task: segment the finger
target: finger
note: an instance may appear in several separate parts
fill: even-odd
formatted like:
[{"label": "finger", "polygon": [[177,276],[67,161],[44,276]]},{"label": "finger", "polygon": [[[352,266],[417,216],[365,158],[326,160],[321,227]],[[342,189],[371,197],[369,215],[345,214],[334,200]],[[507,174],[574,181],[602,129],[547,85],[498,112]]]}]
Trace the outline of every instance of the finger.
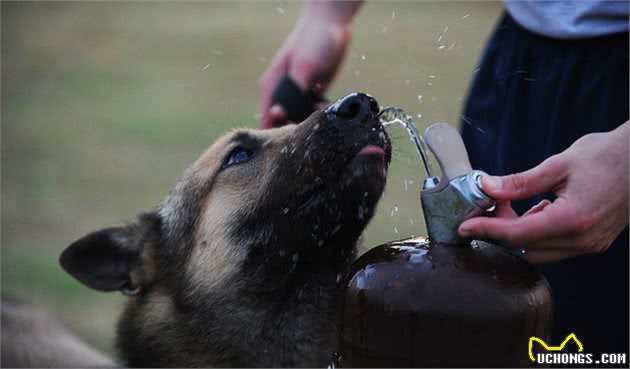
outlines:
[{"label": "finger", "polygon": [[531,207],[528,211],[523,214],[523,216],[531,215],[539,212],[543,210],[544,208],[552,203],[551,201],[547,199],[543,199],[537,204]]},{"label": "finger", "polygon": [[583,254],[583,252],[579,251],[566,250],[562,249],[544,249],[540,250],[526,250],[523,258],[527,261],[534,264],[540,264],[554,262],[566,259],[577,256]]},{"label": "finger", "polygon": [[285,110],[282,106],[278,104],[274,104],[268,111],[264,118],[261,119],[260,126],[261,129],[268,129],[276,127],[281,125],[285,122],[287,118],[287,114]]},{"label": "finger", "polygon": [[[517,213],[513,210],[509,201],[497,201],[496,208],[493,213],[495,217],[500,218],[506,218],[510,219],[518,217]],[[476,218],[472,218],[465,221],[459,226],[458,231],[459,235],[465,238],[469,238],[468,233],[468,229],[471,223],[474,228],[476,223],[471,221]],[[461,231],[464,230],[464,233]]]},{"label": "finger", "polygon": [[495,208],[494,213],[495,217],[504,218],[517,218],[518,214],[512,209],[510,201],[497,201],[496,206],[496,210]]},{"label": "finger", "polygon": [[270,112],[269,112],[272,102],[272,94],[273,90],[283,76],[287,72],[289,60],[289,55],[281,50],[272,61],[270,67],[265,71],[258,84],[259,94],[259,104],[258,109],[260,116],[259,128],[269,128],[273,127],[273,119],[269,116]]},{"label": "finger", "polygon": [[486,176],[482,177],[482,185],[485,192],[492,197],[496,199],[507,200],[517,200],[524,199],[545,192],[553,191],[559,183],[563,182],[566,177],[565,164],[564,160],[557,156],[553,156],[537,166],[524,172],[509,175],[501,177],[497,176]]},{"label": "finger", "polygon": [[516,218],[497,218],[477,217],[470,219],[462,224],[459,229],[460,236],[467,238],[473,238],[494,239],[506,241],[512,246],[524,246],[535,247],[545,240],[556,238],[572,234],[571,222],[567,221],[569,217],[570,209],[566,209],[566,204],[559,204],[557,201],[548,205],[541,211],[527,216],[523,216]]},{"label": "finger", "polygon": [[278,126],[282,123],[286,121],[287,117],[287,115],[286,111],[282,106],[278,104],[275,104],[270,108],[269,112],[269,116],[270,118],[273,122],[273,126]]},{"label": "finger", "polygon": [[269,129],[274,127],[274,121],[272,117],[271,117],[269,113],[265,114],[262,114],[261,119],[260,117],[259,128],[262,129]]}]

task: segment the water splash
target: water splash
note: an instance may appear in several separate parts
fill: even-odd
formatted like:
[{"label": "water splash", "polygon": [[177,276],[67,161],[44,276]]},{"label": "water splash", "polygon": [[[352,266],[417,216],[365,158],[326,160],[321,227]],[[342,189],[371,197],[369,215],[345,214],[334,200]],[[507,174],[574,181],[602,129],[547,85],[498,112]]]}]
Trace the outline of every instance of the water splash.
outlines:
[{"label": "water splash", "polygon": [[428,178],[433,177],[432,169],[428,160],[428,156],[426,146],[417,128],[416,123],[412,116],[407,113],[406,111],[399,107],[392,106],[383,108],[379,115],[379,119],[382,125],[385,127],[392,124],[400,124],[406,129],[412,140],[415,144],[418,154],[422,161],[425,171],[426,177]]}]

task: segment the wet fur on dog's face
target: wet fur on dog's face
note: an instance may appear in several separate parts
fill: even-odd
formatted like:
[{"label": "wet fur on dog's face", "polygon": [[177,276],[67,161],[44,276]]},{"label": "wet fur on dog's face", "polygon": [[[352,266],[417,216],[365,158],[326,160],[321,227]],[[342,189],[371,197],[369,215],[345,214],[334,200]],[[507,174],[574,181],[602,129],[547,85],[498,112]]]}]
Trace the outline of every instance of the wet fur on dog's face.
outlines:
[{"label": "wet fur on dog's face", "polygon": [[358,124],[345,124],[325,111],[318,111],[301,124],[268,130],[236,130],[219,139],[190,167],[156,212],[142,215],[137,222],[128,226],[110,228],[90,234],[71,245],[60,258],[64,268],[83,283],[100,290],[121,290],[132,295],[119,325],[118,344],[124,360],[134,366],[326,366],[335,348],[341,280],[354,256],[356,241],[367,224],[384,189],[386,172],[391,156],[389,141],[375,116]]}]

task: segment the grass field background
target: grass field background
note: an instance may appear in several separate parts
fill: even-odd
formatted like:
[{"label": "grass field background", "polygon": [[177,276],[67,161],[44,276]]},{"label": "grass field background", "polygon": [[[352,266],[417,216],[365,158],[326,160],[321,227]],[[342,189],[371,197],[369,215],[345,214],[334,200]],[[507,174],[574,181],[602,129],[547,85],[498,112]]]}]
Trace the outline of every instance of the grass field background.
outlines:
[{"label": "grass field background", "polygon": [[[1,184],[2,194],[1,275],[2,291],[50,308],[90,342],[111,353],[115,320],[124,299],[117,293],[104,294],[88,290],[63,273],[56,260],[62,249],[75,239],[95,229],[134,218],[136,213],[156,207],[182,172],[214,139],[233,127],[254,127],[257,101],[256,82],[295,21],[301,7],[300,2],[254,1],[220,2],[1,2],[2,80]],[[366,2],[357,18],[353,43],[338,79],[327,95],[333,99],[355,90],[373,94],[382,105],[399,105],[417,117],[421,129],[440,120],[458,125],[461,105],[485,42],[503,8],[499,2]],[[423,175],[413,148],[402,129],[392,128],[395,150],[388,186],[376,216],[364,234],[363,250],[387,241],[425,233],[418,195]]]}]

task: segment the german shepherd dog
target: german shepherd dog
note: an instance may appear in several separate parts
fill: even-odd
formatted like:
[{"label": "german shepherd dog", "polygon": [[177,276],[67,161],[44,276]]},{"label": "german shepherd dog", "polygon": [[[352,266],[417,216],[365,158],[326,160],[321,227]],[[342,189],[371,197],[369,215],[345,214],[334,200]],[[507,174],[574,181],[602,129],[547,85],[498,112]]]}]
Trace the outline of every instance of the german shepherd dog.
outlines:
[{"label": "german shepherd dog", "polygon": [[283,367],[325,367],[330,363],[337,344],[343,278],[354,258],[357,241],[371,217],[384,189],[391,152],[389,139],[378,119],[378,103],[368,95],[354,92],[300,123],[269,130],[236,130],[219,139],[191,166],[155,212],[142,214],[134,224],[108,228],[91,233],[70,245],[60,257],[61,266],[84,285],[102,291],[121,291],[130,298],[117,326],[117,344],[123,364],[144,367],[158,366]]}]

